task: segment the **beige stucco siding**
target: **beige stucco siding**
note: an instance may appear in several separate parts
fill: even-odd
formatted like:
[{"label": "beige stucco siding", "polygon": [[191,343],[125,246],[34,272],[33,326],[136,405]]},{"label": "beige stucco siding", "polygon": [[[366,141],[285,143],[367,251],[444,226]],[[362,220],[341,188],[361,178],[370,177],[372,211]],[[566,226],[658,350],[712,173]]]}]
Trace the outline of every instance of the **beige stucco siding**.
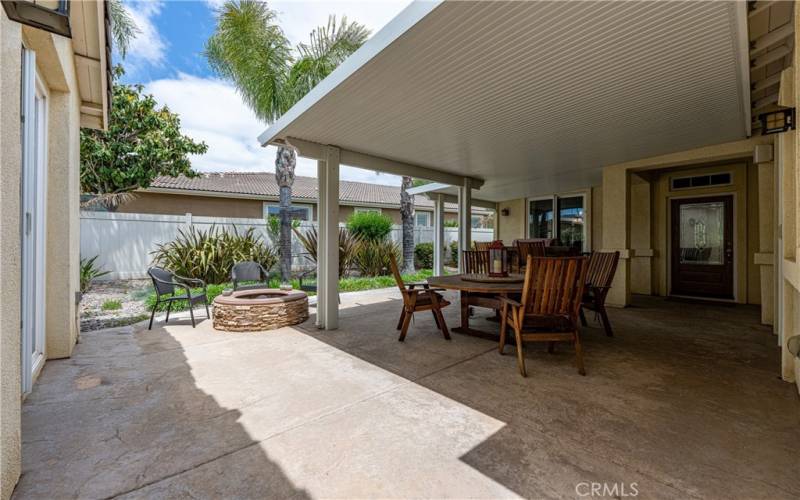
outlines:
[{"label": "beige stucco siding", "polygon": [[49,90],[48,119],[47,241],[53,243],[47,245],[46,264],[46,354],[48,359],[70,357],[78,335],[75,293],[79,290],[79,230],[80,124],[80,97],[77,91],[78,85],[72,61],[72,47],[69,39],[62,37],[52,37],[56,55],[64,71],[62,77],[73,92]]},{"label": "beige stucco siding", "polygon": [[204,196],[185,196],[162,193],[144,193],[137,193],[132,200],[120,206],[118,211],[124,213],[141,213],[175,215],[182,215],[189,213],[199,216],[243,218],[261,218],[263,214],[263,202],[258,200]]},{"label": "beige stucco siding", "polygon": [[4,181],[0,183],[0,281],[3,285],[0,289],[0,499],[9,498],[18,479],[21,467],[20,458],[21,435],[20,418],[21,401],[20,330],[20,225],[20,189],[21,159],[20,128],[21,32],[20,25],[9,20],[4,10],[0,8],[0,60],[2,67],[0,74],[0,155],[0,175]]},{"label": "beige stucco siding", "polygon": [[[202,196],[167,193],[139,192],[135,197],[118,208],[118,212],[172,215],[184,215],[188,213],[197,216],[238,218],[263,218],[263,203],[277,204],[278,200],[264,200],[218,196]],[[345,223],[357,208],[349,205],[341,205],[339,209],[339,221]],[[390,217],[394,224],[401,224],[401,215],[399,209],[389,208],[381,208],[381,213]],[[313,218],[317,219],[317,204],[296,200],[295,205],[310,205],[313,209]],[[456,213],[446,212],[444,220],[457,220]],[[432,214],[432,210],[417,210],[423,212],[428,212]]]}]

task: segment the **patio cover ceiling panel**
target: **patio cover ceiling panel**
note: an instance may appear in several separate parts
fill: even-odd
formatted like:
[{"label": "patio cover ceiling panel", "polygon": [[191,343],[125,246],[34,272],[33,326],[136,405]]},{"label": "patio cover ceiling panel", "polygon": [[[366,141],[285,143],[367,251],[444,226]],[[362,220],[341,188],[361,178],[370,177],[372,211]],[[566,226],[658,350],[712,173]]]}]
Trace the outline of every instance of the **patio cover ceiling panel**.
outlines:
[{"label": "patio cover ceiling panel", "polygon": [[748,121],[746,104],[748,98],[746,33],[741,33],[743,6],[727,2],[444,2],[411,24],[405,11],[356,54],[357,65],[346,63],[259,138],[265,143],[297,138],[485,180],[480,197],[496,201],[574,185],[580,187],[599,182],[600,166],[744,138]]}]

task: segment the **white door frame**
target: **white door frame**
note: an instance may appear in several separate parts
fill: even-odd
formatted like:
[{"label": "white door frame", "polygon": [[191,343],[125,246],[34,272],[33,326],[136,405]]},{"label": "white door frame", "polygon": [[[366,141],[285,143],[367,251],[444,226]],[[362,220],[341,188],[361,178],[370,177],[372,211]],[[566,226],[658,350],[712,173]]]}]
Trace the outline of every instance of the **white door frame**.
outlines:
[{"label": "white door frame", "polygon": [[33,381],[44,364],[45,356],[45,262],[46,236],[45,225],[47,180],[47,157],[48,95],[46,87],[37,73],[35,52],[23,48],[22,108],[23,122],[22,145],[21,227],[22,261],[21,306],[22,373],[22,391],[27,394],[32,388]]}]

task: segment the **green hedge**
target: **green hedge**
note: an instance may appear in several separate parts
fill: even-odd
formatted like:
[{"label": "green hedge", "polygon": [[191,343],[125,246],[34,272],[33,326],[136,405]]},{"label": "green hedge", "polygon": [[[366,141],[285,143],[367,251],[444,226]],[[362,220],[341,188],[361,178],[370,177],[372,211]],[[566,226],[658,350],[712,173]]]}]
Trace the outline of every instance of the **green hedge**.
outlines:
[{"label": "green hedge", "polygon": [[433,243],[419,243],[414,250],[416,268],[433,268],[434,252]]}]

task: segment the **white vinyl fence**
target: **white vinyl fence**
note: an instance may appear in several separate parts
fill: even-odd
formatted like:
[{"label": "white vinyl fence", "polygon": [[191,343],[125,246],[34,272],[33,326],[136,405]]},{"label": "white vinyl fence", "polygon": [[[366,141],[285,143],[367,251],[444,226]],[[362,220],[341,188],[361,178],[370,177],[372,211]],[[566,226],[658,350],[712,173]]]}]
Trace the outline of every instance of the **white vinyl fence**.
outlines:
[{"label": "white vinyl fence", "polygon": [[[178,229],[188,230],[191,225],[200,230],[206,230],[213,225],[226,228],[236,227],[241,233],[251,227],[270,245],[264,219],[204,217],[187,214],[183,216],[82,211],[80,220],[81,238],[80,254],[82,258],[98,256],[96,264],[110,273],[101,279],[124,279],[145,278],[147,269],[152,265],[152,252],[161,244],[174,240],[178,235]],[[293,259],[293,268],[302,269],[313,267],[313,263],[306,256],[305,248],[293,237],[292,247]],[[433,241],[433,227],[415,227],[415,244]],[[472,241],[492,241],[493,229],[472,229]],[[458,229],[445,227],[446,260],[450,259],[449,244],[458,238]],[[394,225],[390,235],[395,242],[401,244],[402,226]],[[317,225],[313,222],[302,222],[300,231]]]}]

